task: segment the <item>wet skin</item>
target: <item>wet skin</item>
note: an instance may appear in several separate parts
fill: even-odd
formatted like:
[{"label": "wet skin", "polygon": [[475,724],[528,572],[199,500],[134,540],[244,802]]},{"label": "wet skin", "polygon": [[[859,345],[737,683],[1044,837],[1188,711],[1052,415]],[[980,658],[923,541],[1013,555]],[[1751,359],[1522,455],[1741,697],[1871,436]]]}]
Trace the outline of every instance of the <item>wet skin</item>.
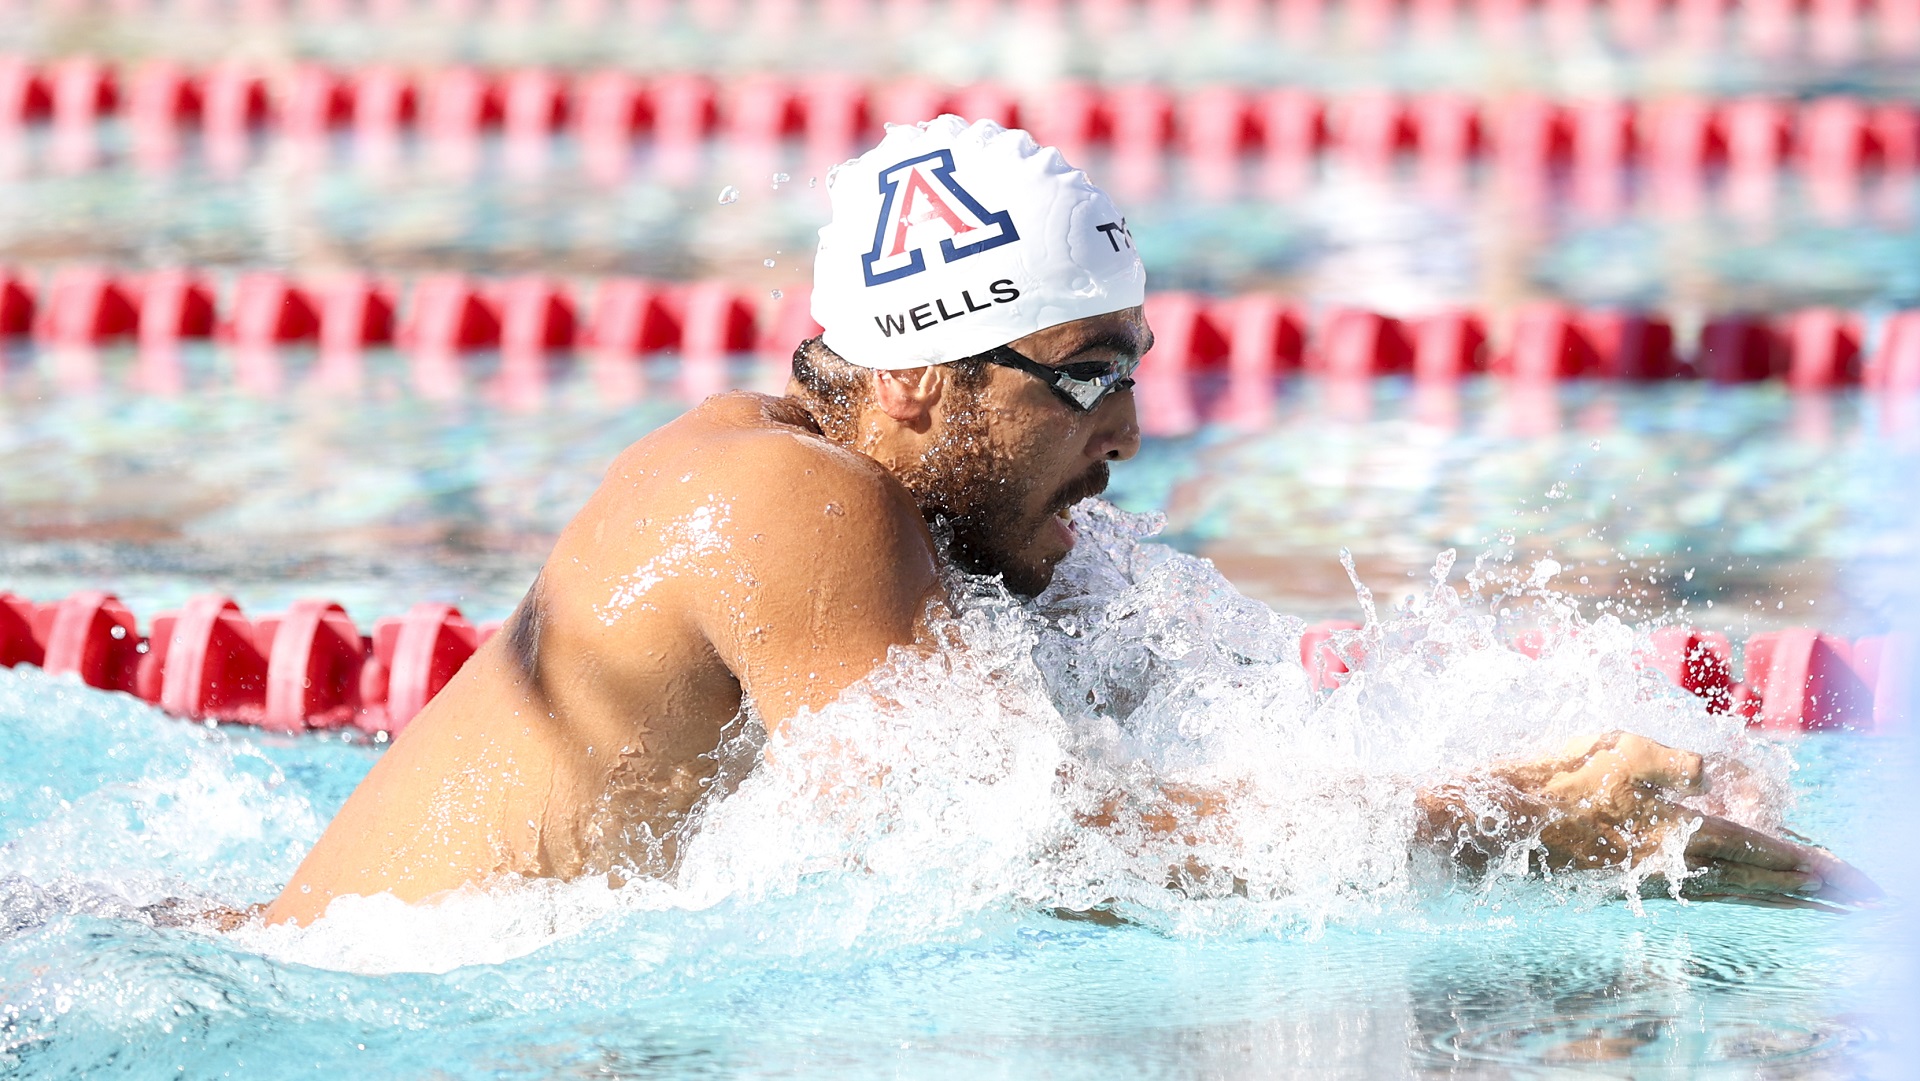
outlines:
[{"label": "wet skin", "polygon": [[[938,487],[929,459],[950,451],[961,427],[974,465],[991,462],[989,491],[1003,498],[989,557],[1009,581],[1042,586],[1074,540],[1055,511],[1083,496],[1108,463],[1133,457],[1140,439],[1131,391],[1112,393],[1090,413],[1077,413],[1034,376],[994,366],[981,387],[959,390],[943,367],[873,373],[871,400],[839,444],[823,436],[803,398],[732,394],[714,398],[632,445],[612,463],[600,488],[563,532],[538,579],[510,620],[406,728],[349,799],[266,914],[268,922],[311,922],[337,896],[389,892],[410,903],[503,873],[568,878],[595,873],[657,870],[672,860],[673,829],[697,800],[715,765],[710,757],[747,696],[771,731],[804,708],[823,707],[900,646],[913,646],[939,592],[934,541],[913,490]],[[1059,365],[1144,353],[1152,339],[1138,308],[1040,331],[1014,344],[1040,364]]]},{"label": "wet skin", "polygon": [[[828,439],[804,396],[719,395],[634,444],[613,462],[601,487],[561,535],[547,564],[510,621],[419,714],[363,780],[265,915],[268,922],[311,922],[338,896],[387,892],[412,903],[504,873],[563,878],[660,872],[672,863],[675,830],[702,793],[724,732],[748,699],[772,732],[802,709],[823,707],[899,647],[914,647],[941,590],[927,516],[962,488],[992,504],[966,558],[1028,594],[1042,588],[1074,539],[1055,512],[1104,486],[1106,464],[1133,457],[1140,440],[1132,391],[1112,393],[1089,414],[1075,411],[1032,375],[993,366],[981,388],[960,388],[944,367],[872,373],[870,402]],[[1697,819],[1669,802],[1706,784],[1699,756],[1614,734],[1556,759],[1493,767],[1507,801],[1507,830],[1540,830],[1551,869],[1603,867],[1648,851],[1669,831]],[[1849,901],[1873,895],[1872,885],[1826,853],[1708,817],[1688,847],[1689,863],[1707,872],[1686,887],[1703,897]],[[1152,337],[1138,308],[1043,330],[1013,344],[1032,360],[1054,366],[1146,352]],[[1421,794],[1426,839],[1469,865],[1503,839],[1484,835],[1453,787]],[[1118,809],[1165,833],[1185,830],[1233,797],[1170,787],[1161,806]]]}]

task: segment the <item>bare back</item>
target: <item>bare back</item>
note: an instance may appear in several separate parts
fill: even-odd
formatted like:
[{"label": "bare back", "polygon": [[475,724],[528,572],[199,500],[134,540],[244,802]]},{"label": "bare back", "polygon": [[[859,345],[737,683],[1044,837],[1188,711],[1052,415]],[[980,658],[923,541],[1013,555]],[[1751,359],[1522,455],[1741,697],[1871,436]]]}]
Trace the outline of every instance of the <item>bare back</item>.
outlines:
[{"label": "bare back", "polygon": [[569,878],[627,868],[658,869],[671,859],[675,831],[715,770],[712,754],[747,695],[770,728],[801,709],[824,705],[881,661],[890,647],[912,643],[937,584],[932,541],[908,492],[877,463],[822,438],[805,412],[789,400],[734,393],[717,397],[637,442],[613,462],[601,487],[563,533],[538,579],[510,620],[406,729],[353,794],[267,914],[269,922],[312,920],[338,895],[390,892],[411,903],[503,872]]}]

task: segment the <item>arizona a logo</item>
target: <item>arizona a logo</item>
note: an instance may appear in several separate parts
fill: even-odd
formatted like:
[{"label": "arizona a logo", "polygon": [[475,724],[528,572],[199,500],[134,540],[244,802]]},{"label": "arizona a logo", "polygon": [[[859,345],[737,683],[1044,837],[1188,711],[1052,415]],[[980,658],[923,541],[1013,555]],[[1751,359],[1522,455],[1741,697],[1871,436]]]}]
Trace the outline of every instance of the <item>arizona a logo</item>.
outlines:
[{"label": "arizona a logo", "polygon": [[926,269],[925,251],[937,239],[942,259],[949,263],[1019,239],[1008,212],[988,210],[952,177],[954,164],[950,150],[942,149],[898,163],[878,174],[882,203],[872,249],[861,258],[867,286],[875,286],[917,274]]}]

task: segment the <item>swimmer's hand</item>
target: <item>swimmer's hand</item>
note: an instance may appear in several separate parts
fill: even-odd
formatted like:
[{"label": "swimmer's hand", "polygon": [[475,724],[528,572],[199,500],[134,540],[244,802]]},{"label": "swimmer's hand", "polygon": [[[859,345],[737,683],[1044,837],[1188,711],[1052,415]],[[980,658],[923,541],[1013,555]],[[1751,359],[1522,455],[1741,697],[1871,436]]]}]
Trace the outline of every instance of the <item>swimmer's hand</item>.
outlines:
[{"label": "swimmer's hand", "polygon": [[1731,900],[1799,907],[1826,907],[1870,902],[1883,894],[1865,875],[1821,848],[1771,836],[1726,819],[1693,811],[1673,801],[1705,792],[1704,760],[1698,753],[1670,748],[1632,733],[1614,732],[1570,748],[1563,756],[1496,766],[1474,782],[1452,784],[1420,793],[1423,837],[1478,872],[1518,842],[1537,835],[1532,855],[1551,872],[1625,868],[1653,855],[1674,830],[1698,824],[1685,845],[1688,874],[1680,885],[1682,896],[1702,900]]}]

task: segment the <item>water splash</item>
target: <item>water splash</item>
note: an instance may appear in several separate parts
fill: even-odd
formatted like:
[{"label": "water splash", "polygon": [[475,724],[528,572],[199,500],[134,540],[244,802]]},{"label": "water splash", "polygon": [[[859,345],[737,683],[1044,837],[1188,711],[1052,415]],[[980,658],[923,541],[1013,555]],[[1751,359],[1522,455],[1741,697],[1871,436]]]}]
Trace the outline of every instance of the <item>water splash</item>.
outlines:
[{"label": "water splash", "polygon": [[[1771,829],[1786,809],[1785,760],[1751,744],[1738,721],[1714,715],[1637,664],[1644,637],[1610,617],[1582,623],[1571,606],[1541,609],[1557,628],[1535,659],[1510,647],[1488,602],[1449,583],[1454,553],[1437,558],[1427,591],[1383,616],[1355,574],[1367,627],[1335,638],[1353,669],[1336,691],[1314,691],[1297,661],[1302,624],[1241,595],[1207,562],[1149,540],[1161,521],[1089,501],[1074,512],[1080,541],[1042,597],[1021,603],[990,580],[955,577],[953,609],[934,624],[932,650],[904,650],[826,709],[799,715],[775,738],[749,723],[731,757],[755,763],[729,796],[703,806],[672,881],[495,884],[458,893],[436,908],[408,908],[380,898],[341,902],[314,928],[246,932],[247,942],[274,955],[329,967],[430,968],[495,959],[577,931],[610,912],[699,912],[722,906],[798,907],[806,917],[782,923],[780,950],[877,949],[933,938],[997,913],[1102,907],[1172,935],[1314,934],[1326,924],[1404,913],[1457,883],[1413,852],[1416,792],[1503,757],[1549,753],[1578,736],[1622,727],[1747,764],[1706,809]],[[1636,885],[1614,872],[1560,878],[1550,889],[1592,901]],[[1194,816],[1168,789],[1214,796],[1216,812]]]},{"label": "water splash", "polygon": [[[1512,891],[1512,885],[1461,883],[1413,852],[1415,793],[1500,758],[1551,752],[1578,735],[1622,727],[1743,763],[1701,808],[1773,829],[1786,811],[1786,760],[1637,664],[1645,636],[1609,616],[1585,622],[1524,567],[1502,582],[1480,561],[1464,590],[1451,582],[1454,553],[1440,553],[1425,591],[1382,613],[1354,574],[1367,626],[1334,637],[1352,670],[1335,691],[1315,691],[1297,661],[1302,623],[1241,595],[1207,562],[1150,540],[1162,523],[1090,500],[1074,511],[1079,542],[1044,595],[1023,603],[989,580],[953,577],[953,607],[932,625],[931,648],[902,651],[826,709],[799,715],[775,738],[750,718],[721,754],[744,777],[702,808],[671,880],[493,881],[414,908],[385,897],[343,899],[312,928],[244,928],[235,941],[274,958],[334,969],[435,971],[496,962],[612,926],[640,966],[700,913],[754,911],[752,936],[727,948],[793,956],[926,942],[1036,910],[1105,908],[1166,934],[1231,937],[1314,934],[1327,924],[1420,917],[1422,903],[1450,889]],[[38,824],[9,830],[0,870],[38,886],[14,891],[23,920],[79,904],[47,884],[85,879],[119,905],[186,890],[242,902],[269,898],[339,798],[287,784],[263,757],[129,703],[77,687],[51,703],[41,676],[16,707],[84,716],[105,701],[124,714],[94,734],[117,771],[67,803],[41,798]],[[1528,591],[1546,632],[1537,659],[1512,649],[1496,608]],[[1528,896],[1616,897],[1633,882],[1616,872],[1527,885]],[[1197,816],[1168,790],[1213,797],[1216,812]]]},{"label": "water splash", "polygon": [[738,201],[740,194],[738,188],[732,185],[727,185],[719,192],[718,201],[719,205],[729,205]]}]

